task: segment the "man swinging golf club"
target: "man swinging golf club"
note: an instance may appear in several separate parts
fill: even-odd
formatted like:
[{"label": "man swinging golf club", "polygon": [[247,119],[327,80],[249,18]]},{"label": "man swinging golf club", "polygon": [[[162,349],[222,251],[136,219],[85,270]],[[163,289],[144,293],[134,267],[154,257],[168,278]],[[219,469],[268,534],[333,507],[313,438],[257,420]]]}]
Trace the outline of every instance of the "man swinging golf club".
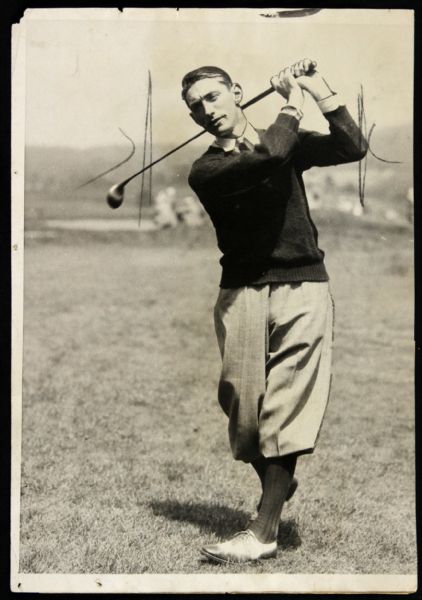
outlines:
[{"label": "man swinging golf club", "polygon": [[[222,360],[222,369],[218,392],[219,403],[228,417],[229,440],[234,458],[251,464],[261,481],[262,491],[257,517],[246,530],[221,543],[205,546],[200,552],[209,559],[221,562],[243,562],[276,556],[279,521],[284,502],[293,495],[297,484],[294,475],[297,457],[314,449],[327,404],[330,386],[333,310],[323,252],[318,246],[318,234],[309,212],[302,175],[306,169],[356,161],[365,157],[367,145],[359,129],[338,96],[315,68],[316,62],[305,58],[271,78],[271,85],[287,102],[266,131],[256,130],[248,121],[241,107],[242,89],[224,70],[213,66],[200,67],[184,76],[182,83],[182,95],[195,122],[216,137],[215,141],[192,166],[189,182],[211,218],[222,254],[220,290],[215,309],[215,327]],[[330,134],[299,130],[305,90],[315,100],[328,122]]]}]

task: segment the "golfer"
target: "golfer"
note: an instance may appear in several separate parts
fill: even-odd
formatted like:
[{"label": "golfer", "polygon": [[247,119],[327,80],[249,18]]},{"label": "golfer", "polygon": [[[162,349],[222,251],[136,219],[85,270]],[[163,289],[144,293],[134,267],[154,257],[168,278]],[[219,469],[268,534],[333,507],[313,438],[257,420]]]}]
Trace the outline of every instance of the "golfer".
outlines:
[{"label": "golfer", "polygon": [[[200,550],[208,559],[220,562],[243,562],[276,556],[278,527],[284,502],[292,496],[298,483],[294,477],[297,456],[313,451],[324,416],[330,389],[333,310],[323,252],[318,246],[318,234],[309,211],[302,175],[306,169],[357,161],[365,156],[367,144],[337,93],[333,92],[310,59],[304,59],[274,76],[270,83],[285,101],[274,121],[266,131],[255,129],[241,109],[242,89],[224,70],[213,66],[200,67],[184,76],[182,83],[182,96],[194,121],[216,137],[211,146],[192,166],[189,182],[212,220],[220,249],[222,271],[219,294],[215,308],[215,327],[223,364],[218,392],[219,403],[228,417],[229,440],[234,458],[251,464],[260,479],[262,490],[257,517],[246,530],[221,543],[206,546]],[[312,97],[328,121],[330,134],[323,134],[298,128],[303,114],[304,90]]]}]

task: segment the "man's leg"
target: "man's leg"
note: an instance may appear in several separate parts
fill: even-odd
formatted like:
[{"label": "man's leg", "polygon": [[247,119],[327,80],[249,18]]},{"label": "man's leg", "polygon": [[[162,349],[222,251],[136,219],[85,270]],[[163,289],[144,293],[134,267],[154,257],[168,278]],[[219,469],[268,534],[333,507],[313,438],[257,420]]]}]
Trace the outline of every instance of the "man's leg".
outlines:
[{"label": "man's leg", "polygon": [[[255,460],[250,463],[253,468],[258,476],[260,480],[262,490],[262,494],[257,506],[257,511],[259,512],[262,505],[264,489],[266,468],[267,468],[267,459],[262,456]],[[285,501],[289,501],[294,494],[298,486],[298,480],[294,477],[292,472],[292,480],[289,488],[287,493]]]},{"label": "man's leg", "polygon": [[250,463],[253,468],[258,476],[261,484],[262,492],[264,491],[265,476],[266,470],[266,459],[263,457],[259,457],[259,458],[255,460]]},{"label": "man's leg", "polygon": [[[263,500],[257,520],[245,531],[240,532],[226,542],[205,547],[200,551],[207,557],[222,562],[242,562],[275,556],[277,549],[276,535],[279,518],[291,484],[297,454],[312,450],[315,444],[328,398],[330,375],[331,343],[331,304],[327,283],[307,283],[300,285],[272,285],[268,315],[269,333],[269,347],[266,388],[262,404],[257,394],[251,394],[248,399],[258,398],[259,414],[259,452],[249,458],[250,443],[243,443],[244,454],[233,452],[235,458],[240,458],[246,462],[254,461],[254,467],[264,484]],[[228,364],[227,374],[233,366],[242,366],[239,390],[243,381],[255,382],[259,369],[254,374],[244,356]],[[248,325],[252,313],[247,304],[241,308],[239,325]],[[230,417],[238,415],[238,409],[242,407],[242,402],[231,404]],[[251,336],[247,344],[239,344],[248,352],[253,349],[252,338],[255,342],[260,338]],[[260,298],[254,306],[253,314],[260,314],[264,306]],[[247,402],[249,416],[254,413],[254,405]],[[263,464],[258,458],[259,453],[268,457]],[[236,431],[240,421],[236,417]],[[238,400],[245,398],[241,393]]]},{"label": "man's leg", "polygon": [[271,289],[269,311],[269,351],[267,357],[267,366],[266,389],[259,416],[260,454],[267,457],[284,456],[294,453],[302,453],[312,451],[315,446],[326,408],[329,394],[331,369],[332,325],[332,305],[327,282],[304,282],[299,285],[274,285]]},{"label": "man's leg", "polygon": [[257,518],[249,527],[259,541],[263,543],[269,543],[276,540],[280,518],[284,502],[285,502],[293,481],[293,476],[296,464],[296,455],[291,455],[265,459],[265,476],[264,480],[262,501]]},{"label": "man's leg", "polygon": [[208,558],[218,562],[226,563],[231,562],[246,562],[259,559],[274,557],[277,551],[277,538],[278,526],[283,505],[292,483],[293,475],[296,463],[296,455],[291,454],[283,457],[277,457],[264,459],[265,467],[264,490],[262,504],[257,518],[245,531],[241,531],[228,541],[203,547],[200,552]]},{"label": "man's leg", "polygon": [[266,286],[248,286],[241,288],[221,289],[214,311],[217,338],[222,358],[222,369],[219,383],[218,398],[221,407],[229,418],[228,431],[233,458],[249,462],[259,457],[258,412],[257,408],[265,393],[266,379],[265,365],[266,353],[266,326],[269,286]]}]

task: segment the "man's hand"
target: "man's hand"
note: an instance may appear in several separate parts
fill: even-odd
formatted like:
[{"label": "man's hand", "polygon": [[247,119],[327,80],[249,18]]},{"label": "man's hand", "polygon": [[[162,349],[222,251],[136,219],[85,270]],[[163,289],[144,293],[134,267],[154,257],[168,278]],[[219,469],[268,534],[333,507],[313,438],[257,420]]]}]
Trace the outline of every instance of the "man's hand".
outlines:
[{"label": "man's hand", "polygon": [[[301,108],[303,104],[303,97],[302,104],[298,105],[295,102],[298,97],[296,86],[300,86],[301,90],[306,90],[317,102],[333,93],[318,71],[315,70],[317,64],[315,60],[305,58],[295,63],[282,71],[271,79],[271,84],[277,92],[287,99],[288,103],[297,106]],[[292,100],[289,95],[294,88],[294,97]]]},{"label": "man's hand", "polygon": [[307,91],[317,102],[324,98],[333,94],[333,92],[319,72],[315,70],[317,64],[316,61],[309,59],[304,59],[297,62],[290,67],[292,73],[296,79],[298,84],[302,89]]},{"label": "man's hand", "polygon": [[303,92],[293,74],[291,66],[282,70],[278,75],[274,75],[271,79],[271,84],[274,89],[287,100],[288,104],[294,106],[300,110],[302,109],[304,98]]}]

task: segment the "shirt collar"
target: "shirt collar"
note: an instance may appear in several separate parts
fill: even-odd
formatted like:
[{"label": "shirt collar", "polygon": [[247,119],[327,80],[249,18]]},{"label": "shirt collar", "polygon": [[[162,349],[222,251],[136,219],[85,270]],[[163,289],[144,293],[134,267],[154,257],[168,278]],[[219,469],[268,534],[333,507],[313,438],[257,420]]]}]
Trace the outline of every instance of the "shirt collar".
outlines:
[{"label": "shirt collar", "polygon": [[222,148],[224,152],[228,152],[233,151],[237,143],[240,143],[246,139],[252,144],[256,145],[260,143],[259,135],[252,125],[248,121],[243,135],[238,138],[230,138],[216,137],[212,145],[213,147],[217,147]]}]

